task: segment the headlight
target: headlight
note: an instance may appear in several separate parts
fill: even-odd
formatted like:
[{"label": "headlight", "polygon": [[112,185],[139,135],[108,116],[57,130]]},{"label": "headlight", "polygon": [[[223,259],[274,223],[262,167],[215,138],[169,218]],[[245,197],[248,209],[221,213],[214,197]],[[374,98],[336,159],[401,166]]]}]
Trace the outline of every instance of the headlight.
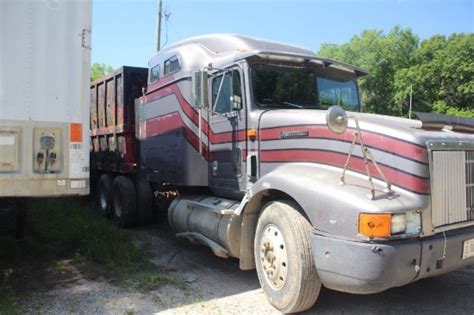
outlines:
[{"label": "headlight", "polygon": [[395,235],[405,234],[409,235],[418,234],[421,230],[421,216],[420,211],[416,210],[403,213],[389,214],[385,213],[381,214],[377,214],[361,213],[359,216],[359,234],[370,238],[379,237],[389,237]]},{"label": "headlight", "polygon": [[417,210],[415,210],[406,213],[406,228],[405,233],[408,234],[416,234],[420,233],[421,229],[421,211]]},{"label": "headlight", "polygon": [[391,234],[399,234],[405,232],[406,228],[406,214],[393,214],[391,218]]}]

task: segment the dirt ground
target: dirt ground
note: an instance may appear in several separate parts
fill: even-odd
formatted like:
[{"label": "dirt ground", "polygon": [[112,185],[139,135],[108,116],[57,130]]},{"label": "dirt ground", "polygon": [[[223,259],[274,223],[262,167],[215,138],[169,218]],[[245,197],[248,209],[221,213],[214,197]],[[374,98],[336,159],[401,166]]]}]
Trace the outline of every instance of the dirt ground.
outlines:
[{"label": "dirt ground", "polygon": [[[64,314],[68,313],[85,314],[202,314],[278,314],[266,300],[264,294],[260,288],[255,271],[241,271],[238,267],[238,261],[234,259],[224,259],[216,257],[206,247],[191,244],[186,240],[177,239],[169,229],[153,226],[130,231],[138,244],[150,251],[152,262],[172,274],[184,280],[188,285],[188,290],[167,285],[157,290],[145,293],[128,290],[115,284],[114,280],[97,272],[94,277],[89,270],[86,276],[81,276],[81,271],[65,264],[64,273],[68,275],[67,280],[51,285],[50,289],[34,295],[22,303],[22,311],[29,313]],[[382,313],[405,314],[425,313],[430,314],[474,314],[474,265],[464,269],[436,278],[423,280],[401,288],[395,288],[379,294],[361,296],[323,290],[316,305],[306,313],[331,314],[378,314]]]}]

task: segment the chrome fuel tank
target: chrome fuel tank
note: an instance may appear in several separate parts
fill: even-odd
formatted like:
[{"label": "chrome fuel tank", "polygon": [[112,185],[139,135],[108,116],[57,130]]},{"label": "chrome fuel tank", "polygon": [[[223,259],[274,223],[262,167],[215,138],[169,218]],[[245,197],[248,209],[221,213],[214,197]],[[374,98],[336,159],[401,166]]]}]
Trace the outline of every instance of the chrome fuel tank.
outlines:
[{"label": "chrome fuel tank", "polygon": [[220,257],[239,257],[240,249],[239,239],[240,235],[241,217],[234,214],[235,209],[239,206],[240,202],[211,196],[200,195],[196,196],[190,195],[182,195],[173,200],[168,210],[168,220],[170,225],[175,231],[177,236],[187,238],[192,241],[201,243],[208,246],[213,250],[214,254]]}]

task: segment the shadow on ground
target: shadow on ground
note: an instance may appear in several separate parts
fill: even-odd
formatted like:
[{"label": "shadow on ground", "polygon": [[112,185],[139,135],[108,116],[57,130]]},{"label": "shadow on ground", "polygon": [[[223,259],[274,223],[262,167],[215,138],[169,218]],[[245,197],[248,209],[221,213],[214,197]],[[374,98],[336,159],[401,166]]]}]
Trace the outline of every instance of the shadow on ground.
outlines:
[{"label": "shadow on ground", "polygon": [[[265,299],[260,287],[256,273],[252,271],[240,271],[237,259],[224,259],[214,256],[208,248],[198,245],[194,245],[185,240],[177,239],[167,227],[154,226],[143,229],[134,230],[133,234],[139,244],[150,251],[154,263],[186,278],[190,273],[195,279],[192,286],[201,290],[201,295],[196,299],[191,299],[189,303],[196,303],[213,300],[220,304],[222,311],[245,312],[252,310],[268,313],[275,311]],[[391,289],[378,294],[368,295],[354,295],[323,289],[315,306],[306,313],[331,314],[349,313],[353,314],[410,313],[455,313],[474,314],[474,301],[473,297],[474,287],[474,265],[436,278],[425,279],[403,287]],[[176,312],[180,312],[184,301],[179,301]],[[253,302],[265,305],[254,308]]]}]

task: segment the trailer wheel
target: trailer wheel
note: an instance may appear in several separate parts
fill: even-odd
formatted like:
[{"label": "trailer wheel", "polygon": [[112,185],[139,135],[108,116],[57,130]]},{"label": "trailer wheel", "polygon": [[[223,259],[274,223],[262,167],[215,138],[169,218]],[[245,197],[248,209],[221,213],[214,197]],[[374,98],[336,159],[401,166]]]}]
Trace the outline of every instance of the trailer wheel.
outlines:
[{"label": "trailer wheel", "polygon": [[124,176],[118,176],[114,179],[113,186],[113,220],[116,225],[120,227],[128,227],[132,226],[135,222],[137,201],[135,189],[133,181],[129,178]]},{"label": "trailer wheel", "polygon": [[321,288],[321,283],[316,270],[309,238],[312,228],[311,224],[297,209],[296,205],[287,201],[276,201],[266,204],[258,220],[254,244],[254,250],[259,281],[270,303],[279,310],[285,313],[301,312],[313,306],[317,299]]},{"label": "trailer wheel", "polygon": [[137,196],[137,217],[139,225],[146,225],[151,223],[153,218],[153,194],[150,185],[146,181],[136,180],[135,185]]},{"label": "trailer wheel", "polygon": [[105,174],[100,175],[99,184],[98,194],[99,204],[99,209],[101,214],[105,217],[110,218],[112,211],[112,199],[113,179],[111,175]]}]

